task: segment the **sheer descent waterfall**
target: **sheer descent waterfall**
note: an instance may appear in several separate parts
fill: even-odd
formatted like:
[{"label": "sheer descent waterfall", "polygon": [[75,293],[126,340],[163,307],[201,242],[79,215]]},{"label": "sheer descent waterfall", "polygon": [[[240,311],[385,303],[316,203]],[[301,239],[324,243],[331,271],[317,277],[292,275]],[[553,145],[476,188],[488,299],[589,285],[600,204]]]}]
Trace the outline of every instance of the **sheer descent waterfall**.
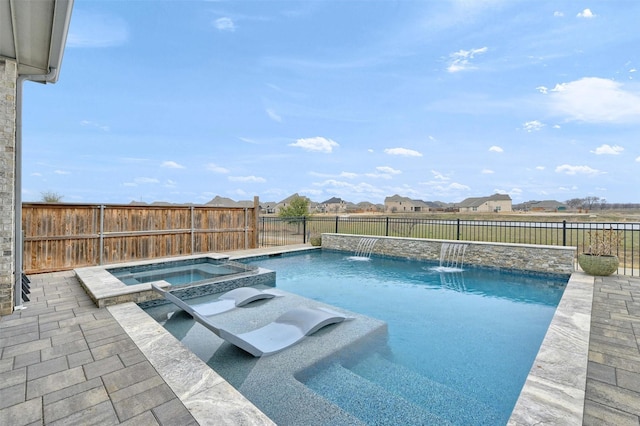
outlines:
[{"label": "sheer descent waterfall", "polygon": [[369,258],[374,246],[379,239],[373,238],[361,238],[356,249],[355,254],[356,257],[364,257]]},{"label": "sheer descent waterfall", "polygon": [[469,244],[453,243],[443,243],[441,247],[440,262],[440,267],[453,268],[462,268],[464,264],[464,255]]}]

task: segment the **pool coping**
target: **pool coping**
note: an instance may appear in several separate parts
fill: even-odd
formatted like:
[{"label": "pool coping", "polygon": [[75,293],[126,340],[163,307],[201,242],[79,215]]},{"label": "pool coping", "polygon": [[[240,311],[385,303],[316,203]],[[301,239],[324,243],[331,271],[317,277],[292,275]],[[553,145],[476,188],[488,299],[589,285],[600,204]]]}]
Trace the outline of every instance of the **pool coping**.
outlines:
[{"label": "pool coping", "polygon": [[[230,260],[228,254],[211,253],[164,258],[147,259],[139,261],[78,268],[73,271],[91,298],[99,308],[122,303],[131,302],[140,303],[160,298],[156,293],[152,291],[150,283],[127,285],[110,273],[107,269],[141,266],[162,262],[171,262],[207,258],[215,261]],[[256,271],[247,271],[223,277],[216,282],[254,275]]]},{"label": "pool coping", "polygon": [[[551,423],[582,424],[586,387],[586,380],[594,277],[579,271],[572,273],[510,418],[508,425]],[[177,374],[177,395],[202,424],[214,424],[206,418],[218,420],[220,424],[230,424],[240,420],[238,410],[251,414],[241,419],[244,424],[273,424],[270,419],[208,366],[179,342],[166,330],[133,303],[107,307],[108,309],[171,387],[171,382],[176,381],[176,373],[171,370],[188,358],[191,369],[188,374]],[[318,247],[298,247],[288,250],[238,251],[228,256],[233,259],[278,255],[301,251],[318,249]],[[153,352],[167,345],[174,348],[175,354],[168,357]],[[224,416],[230,416],[234,421],[230,423]]]},{"label": "pool coping", "polygon": [[586,391],[586,385],[593,296],[595,278],[582,272],[574,272],[570,278],[515,406],[509,421],[508,425],[535,424],[582,424]]}]

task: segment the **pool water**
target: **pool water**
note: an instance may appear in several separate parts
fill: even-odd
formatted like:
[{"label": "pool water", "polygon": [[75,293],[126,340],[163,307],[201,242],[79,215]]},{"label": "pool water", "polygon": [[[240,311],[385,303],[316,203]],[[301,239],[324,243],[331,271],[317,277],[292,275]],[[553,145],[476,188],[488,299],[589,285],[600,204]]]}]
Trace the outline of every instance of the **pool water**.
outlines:
[{"label": "pool water", "polygon": [[255,268],[249,268],[245,265],[224,260],[218,260],[204,257],[200,258],[184,260],[159,262],[150,264],[127,267],[113,268],[107,270],[126,285],[134,285],[162,280],[166,281],[173,285],[189,284],[207,280],[212,280],[222,277],[245,272]]},{"label": "pool water", "polygon": [[350,258],[348,254],[323,250],[304,254],[258,259],[248,262],[277,272],[277,288],[385,321],[388,325],[388,339],[355,359],[341,358],[316,368],[297,373],[295,377],[324,397],[368,424],[506,424],[512,411],[568,280],[567,276],[535,275],[467,267],[462,271],[454,269],[439,270],[436,264],[375,257],[368,260]]}]

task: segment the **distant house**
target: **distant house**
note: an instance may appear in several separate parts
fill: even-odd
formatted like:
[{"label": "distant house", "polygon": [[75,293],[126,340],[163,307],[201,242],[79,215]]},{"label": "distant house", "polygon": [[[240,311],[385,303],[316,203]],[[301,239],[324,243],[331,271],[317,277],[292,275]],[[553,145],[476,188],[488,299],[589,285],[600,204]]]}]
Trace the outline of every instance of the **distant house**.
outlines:
[{"label": "distant house", "polygon": [[274,214],[276,213],[276,209],[277,203],[274,201],[271,201],[267,202],[261,202],[260,205],[260,213],[263,214]]},{"label": "distant house", "polygon": [[329,213],[343,213],[347,211],[347,203],[342,199],[335,197],[333,197],[321,203],[323,211]]},{"label": "distant house", "polygon": [[361,212],[380,212],[384,211],[384,205],[376,204],[370,203],[372,202],[362,201],[364,202],[357,203],[355,206],[356,211]]},{"label": "distant house", "polygon": [[541,201],[530,201],[527,206],[527,211],[548,212],[562,212],[567,210],[567,206],[560,202],[553,200],[545,200]]},{"label": "distant house", "polygon": [[414,200],[407,197],[403,197],[396,194],[390,197],[386,197],[384,203],[385,211],[393,213],[416,212],[427,212],[431,210],[429,204],[421,200]]},{"label": "distant house", "polygon": [[205,204],[209,206],[220,207],[237,207],[239,206],[237,202],[229,198],[217,196]]},{"label": "distant house", "polygon": [[283,208],[288,207],[293,199],[297,198],[301,198],[306,199],[309,203],[310,210],[312,210],[314,207],[311,202],[309,198],[304,196],[301,196],[297,193],[295,193],[290,196],[279,202],[275,207],[275,213],[279,213]]},{"label": "distant house", "polygon": [[487,197],[476,197],[468,198],[457,204],[456,206],[460,212],[512,212],[512,200],[508,194],[495,194]]}]

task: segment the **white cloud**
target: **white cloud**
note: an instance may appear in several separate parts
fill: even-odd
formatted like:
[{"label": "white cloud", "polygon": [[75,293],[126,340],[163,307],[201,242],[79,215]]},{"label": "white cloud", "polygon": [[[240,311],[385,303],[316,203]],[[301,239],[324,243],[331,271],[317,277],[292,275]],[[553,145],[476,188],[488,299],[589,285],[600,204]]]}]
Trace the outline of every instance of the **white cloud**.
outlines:
[{"label": "white cloud", "polygon": [[548,92],[548,88],[544,86],[539,86],[535,88],[537,91],[543,94],[547,94]]},{"label": "white cloud", "polygon": [[501,147],[497,146],[491,146],[489,149],[490,152],[494,152],[501,153],[504,151]]},{"label": "white cloud", "polygon": [[232,19],[228,17],[223,17],[216,19],[214,22],[214,26],[220,31],[228,31],[233,32],[236,28],[234,23]]},{"label": "white cloud", "polygon": [[73,48],[103,48],[117,46],[124,44],[128,41],[129,35],[128,27],[125,21],[120,17],[106,14],[92,13],[84,11],[76,8],[73,12],[73,19],[69,31],[67,39],[67,46]]},{"label": "white cloud", "polygon": [[560,11],[555,11],[553,16],[556,17],[563,17],[564,15],[564,13]]},{"label": "white cloud", "polygon": [[621,153],[625,149],[622,147],[617,145],[611,146],[607,144],[603,144],[597,148],[593,151],[589,151],[597,155],[617,155]]},{"label": "white cloud", "polygon": [[172,161],[164,161],[161,165],[161,167],[175,169],[183,169],[184,167],[184,166],[176,162]]},{"label": "white cloud", "polygon": [[[341,181],[333,179],[329,179],[322,182],[313,183],[314,186],[325,188],[325,192],[336,195],[344,195],[345,197],[355,193],[362,194],[374,194],[379,195],[383,193],[384,191],[369,184],[365,183],[361,183],[355,184],[348,182]],[[304,191],[308,193],[308,190]]]},{"label": "white cloud", "polygon": [[54,173],[60,175],[67,175],[71,174],[71,172],[63,170],[55,170]]},{"label": "white cloud", "polygon": [[623,89],[623,84],[609,79],[590,77],[566,83],[557,84],[550,95],[550,107],[553,112],[559,115],[566,116],[568,120],[601,123],[607,122],[614,123],[640,123],[640,92],[635,92]]},{"label": "white cloud", "polygon": [[338,147],[340,145],[333,140],[322,137],[314,137],[312,138],[307,138],[299,139],[294,143],[288,145],[290,146],[299,147],[305,150],[315,152],[331,153],[334,147]]},{"label": "white cloud", "polygon": [[451,190],[469,190],[471,189],[469,186],[462,184],[454,182],[455,183],[451,183],[447,188]]},{"label": "white cloud", "polygon": [[537,120],[532,120],[534,121],[529,121],[524,123],[523,125],[523,129],[530,133],[531,132],[538,131],[542,129],[545,125],[539,121]]},{"label": "white cloud", "polygon": [[358,176],[356,173],[348,172],[342,172],[340,173],[340,177],[342,177],[352,179],[356,178]]},{"label": "white cloud", "polygon": [[168,188],[175,188],[177,186],[177,182],[172,180],[167,180],[164,186]]},{"label": "white cloud", "polygon": [[577,15],[577,17],[581,18],[585,18],[588,19],[596,17],[596,16],[588,7],[581,12],[580,11]]},{"label": "white cloud", "polygon": [[555,171],[558,173],[563,173],[569,175],[585,174],[586,175],[598,175],[604,173],[588,166],[576,166],[565,164],[560,166],[556,167]]},{"label": "white cloud", "polygon": [[238,138],[238,139],[244,142],[253,144],[257,144],[258,142],[254,140],[249,138],[239,137]]},{"label": "white cloud", "polygon": [[419,152],[414,150],[403,148],[389,148],[384,150],[385,153],[390,155],[409,156],[422,157],[422,154]]},{"label": "white cloud", "polygon": [[351,172],[341,172],[341,173],[337,175],[333,174],[320,173],[318,172],[312,171],[308,173],[311,176],[322,178],[333,178],[338,177],[350,179],[358,178],[358,174]]},{"label": "white cloud", "polygon": [[224,174],[229,173],[229,170],[223,167],[219,166],[214,163],[209,163],[208,165],[207,163],[206,169],[213,172],[218,173]]},{"label": "white cloud", "polygon": [[539,171],[545,170],[545,166],[536,166],[535,169],[537,170],[541,170]]},{"label": "white cloud", "polygon": [[84,127],[89,127],[98,129],[102,131],[108,132],[110,130],[109,126],[103,125],[87,120],[82,120],[80,124]]},{"label": "white cloud", "polygon": [[137,184],[152,184],[159,183],[159,180],[155,178],[143,177],[139,177],[134,179],[134,183]]},{"label": "white cloud", "polygon": [[492,170],[488,169],[484,169],[480,172],[483,174],[492,174],[495,172]]},{"label": "white cloud", "polygon": [[263,183],[267,180],[261,177],[257,177],[252,175],[250,176],[232,176],[228,177],[228,181],[239,182]]},{"label": "white cloud", "polygon": [[380,166],[375,168],[380,172],[392,175],[402,174],[400,173],[403,173],[399,170],[393,169],[392,167],[386,166]]},{"label": "white cloud", "polygon": [[435,180],[425,182],[421,182],[418,184],[429,187],[429,191],[433,193],[433,195],[451,195],[452,192],[455,193],[466,191],[472,189],[468,186],[457,182],[446,183],[449,179],[437,173]]},{"label": "white cloud", "polygon": [[278,122],[282,122],[282,118],[272,109],[268,108],[270,109],[266,109],[266,112],[269,117],[270,118],[275,121]]},{"label": "white cloud", "polygon": [[448,67],[447,66],[447,71],[452,73],[466,70],[470,69],[474,69],[475,67],[471,65],[470,60],[473,59],[477,55],[486,53],[488,50],[487,46],[482,48],[467,50],[460,50],[449,55],[451,60]]},{"label": "white cloud", "polygon": [[449,179],[450,178],[441,173],[437,171],[433,170],[431,170],[431,172],[434,178],[435,179],[439,181],[448,181]]},{"label": "white cloud", "polygon": [[383,173],[366,173],[365,176],[369,178],[376,179],[390,179],[393,177],[389,174]]},{"label": "white cloud", "polygon": [[636,162],[640,162],[640,156],[635,159]]}]

